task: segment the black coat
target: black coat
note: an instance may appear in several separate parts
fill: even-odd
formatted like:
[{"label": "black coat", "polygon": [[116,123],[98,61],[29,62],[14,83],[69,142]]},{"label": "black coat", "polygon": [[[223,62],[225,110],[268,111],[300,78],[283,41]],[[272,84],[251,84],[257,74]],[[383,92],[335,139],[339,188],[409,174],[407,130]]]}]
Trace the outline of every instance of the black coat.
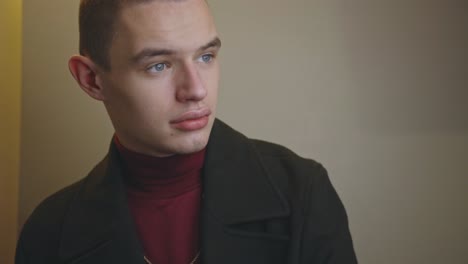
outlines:
[{"label": "black coat", "polygon": [[[317,162],[299,157],[283,147],[261,141],[249,139],[216,119],[208,144],[202,177],[201,242],[201,263],[206,264],[348,264],[357,263],[348,226],[345,209],[330,182],[325,169]],[[112,143],[108,154],[90,173],[87,177],[49,197],[37,207],[24,226],[18,243],[16,264],[53,264],[57,263],[90,264],[144,263],[142,248],[138,240],[126,200],[120,158],[115,146]]]}]

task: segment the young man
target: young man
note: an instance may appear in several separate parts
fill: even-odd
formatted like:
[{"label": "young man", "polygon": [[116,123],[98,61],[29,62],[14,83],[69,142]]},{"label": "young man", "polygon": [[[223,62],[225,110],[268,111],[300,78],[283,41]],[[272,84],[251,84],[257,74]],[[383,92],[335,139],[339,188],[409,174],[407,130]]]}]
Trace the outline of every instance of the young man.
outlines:
[{"label": "young man", "polygon": [[70,71],[83,91],[93,98],[103,102],[116,131],[108,155],[82,180],[54,194],[39,205],[25,225],[18,243],[16,263],[132,263],[183,264],[194,263],[217,264],[269,264],[356,263],[345,211],[322,166],[314,161],[301,158],[281,146],[247,138],[215,118],[219,73],[218,54],[221,44],[207,3],[203,0],[82,0],[80,10],[80,55],[72,57],[69,62]]}]

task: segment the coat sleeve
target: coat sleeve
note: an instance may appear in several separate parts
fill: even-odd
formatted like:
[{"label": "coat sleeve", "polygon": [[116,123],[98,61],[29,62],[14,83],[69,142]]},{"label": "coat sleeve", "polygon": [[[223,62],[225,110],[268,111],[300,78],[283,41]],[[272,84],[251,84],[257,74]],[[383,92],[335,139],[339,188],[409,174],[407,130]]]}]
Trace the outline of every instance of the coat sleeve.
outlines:
[{"label": "coat sleeve", "polygon": [[317,173],[312,177],[310,177],[309,189],[306,193],[303,232],[301,256],[301,264],[356,264],[357,262],[349,229],[347,215],[344,207],[329,179],[327,172],[324,167],[320,165],[314,169]]}]

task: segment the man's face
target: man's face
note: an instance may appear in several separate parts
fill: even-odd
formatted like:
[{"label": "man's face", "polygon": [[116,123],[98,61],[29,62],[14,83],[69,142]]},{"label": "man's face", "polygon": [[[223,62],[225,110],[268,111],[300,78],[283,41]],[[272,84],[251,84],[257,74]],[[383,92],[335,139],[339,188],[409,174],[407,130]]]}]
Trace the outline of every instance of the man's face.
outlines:
[{"label": "man's face", "polygon": [[116,32],[109,51],[111,71],[101,71],[97,76],[97,81],[103,88],[103,100],[120,141],[127,147],[135,151],[155,156],[166,156],[177,154],[191,153],[202,149],[206,146],[214,120],[219,79],[219,66],[217,56],[220,44],[214,23],[208,7],[204,0],[188,0],[184,1],[154,1],[149,3],[128,5],[123,8],[115,26]]}]

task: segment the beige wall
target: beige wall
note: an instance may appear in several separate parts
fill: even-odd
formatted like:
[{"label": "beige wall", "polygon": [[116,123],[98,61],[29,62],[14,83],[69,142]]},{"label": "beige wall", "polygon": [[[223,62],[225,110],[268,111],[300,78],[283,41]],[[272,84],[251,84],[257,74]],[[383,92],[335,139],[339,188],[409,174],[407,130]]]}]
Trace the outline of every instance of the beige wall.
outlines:
[{"label": "beige wall", "polygon": [[[222,61],[222,81],[218,116],[248,135],[273,141],[286,145],[303,156],[312,157],[324,163],[349,212],[350,223],[360,263],[399,264],[465,263],[468,240],[468,195],[466,191],[468,184],[468,103],[468,58],[467,1],[335,0],[255,0],[219,1],[211,0],[223,42]],[[50,0],[44,1],[24,0],[24,74],[23,127],[20,222],[24,221],[38,202],[52,192],[82,177],[105,153],[112,131],[102,106],[86,97],[75,85],[66,68],[67,57],[77,50],[77,1]]]},{"label": "beige wall", "polygon": [[21,82],[21,1],[11,0],[6,0],[0,1],[0,121],[0,263],[8,264],[13,262],[14,252],[16,241],[18,214],[18,192],[20,137],[20,106]]}]

